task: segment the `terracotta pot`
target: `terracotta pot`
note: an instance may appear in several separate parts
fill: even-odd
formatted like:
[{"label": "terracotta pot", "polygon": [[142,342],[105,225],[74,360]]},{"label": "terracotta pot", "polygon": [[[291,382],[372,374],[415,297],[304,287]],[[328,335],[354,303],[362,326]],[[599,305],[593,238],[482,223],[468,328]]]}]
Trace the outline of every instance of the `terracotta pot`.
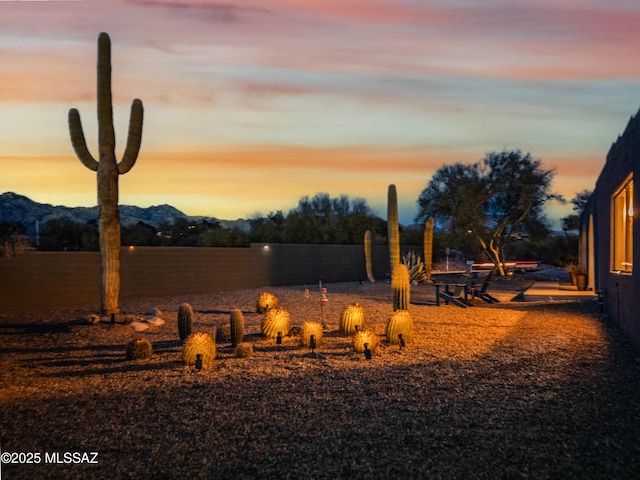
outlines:
[{"label": "terracotta pot", "polygon": [[585,274],[577,274],[576,277],[576,282],[577,290],[581,291],[585,291],[587,288],[587,275]]}]

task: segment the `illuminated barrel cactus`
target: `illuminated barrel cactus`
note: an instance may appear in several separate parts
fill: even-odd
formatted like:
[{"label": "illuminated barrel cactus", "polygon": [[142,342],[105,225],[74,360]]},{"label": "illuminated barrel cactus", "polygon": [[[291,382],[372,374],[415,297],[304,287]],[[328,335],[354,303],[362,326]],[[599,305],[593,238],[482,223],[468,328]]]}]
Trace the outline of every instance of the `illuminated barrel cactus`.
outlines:
[{"label": "illuminated barrel cactus", "polygon": [[282,336],[287,335],[290,329],[290,316],[287,310],[280,307],[275,307],[270,309],[265,314],[261,326],[261,333],[268,339],[274,339],[278,337],[278,332],[280,332]]},{"label": "illuminated barrel cactus", "polygon": [[365,319],[365,312],[363,307],[362,307],[357,303],[348,305],[342,310],[339,327],[339,335],[344,336],[350,336],[357,332],[355,331],[364,329]]},{"label": "illuminated barrel cactus", "polygon": [[400,334],[402,338],[406,343],[410,342],[413,336],[413,320],[408,311],[406,310],[399,310],[394,312],[388,322],[386,332],[387,340],[392,344],[400,344]]},{"label": "illuminated barrel cactus", "polygon": [[353,348],[355,352],[360,353],[365,353],[365,345],[367,345],[367,348],[372,352],[376,350],[379,344],[379,336],[375,333],[369,330],[360,330],[354,335],[353,340]]},{"label": "illuminated barrel cactus", "polygon": [[191,305],[187,303],[184,303],[179,306],[178,313],[178,329],[180,338],[183,342],[191,333],[192,328],[193,312]]},{"label": "illuminated barrel cactus", "polygon": [[148,340],[144,338],[139,338],[133,340],[127,344],[126,353],[126,358],[129,360],[146,360],[151,358],[153,353],[152,346]]},{"label": "illuminated barrel cactus", "polygon": [[271,293],[266,291],[260,293],[256,306],[256,311],[259,313],[264,313],[273,308],[277,306],[279,301],[278,297]]},{"label": "illuminated barrel cactus", "polygon": [[311,343],[311,336],[314,336],[316,342],[316,346],[319,346],[322,341],[323,336],[323,332],[322,325],[317,322],[305,322],[302,327],[301,332],[301,345],[303,346],[310,347]]},{"label": "illuminated barrel cactus", "polygon": [[183,347],[182,354],[184,365],[189,366],[195,366],[199,354],[202,361],[202,368],[205,369],[211,366],[216,356],[216,345],[214,340],[209,334],[202,332],[195,332],[187,337]]}]

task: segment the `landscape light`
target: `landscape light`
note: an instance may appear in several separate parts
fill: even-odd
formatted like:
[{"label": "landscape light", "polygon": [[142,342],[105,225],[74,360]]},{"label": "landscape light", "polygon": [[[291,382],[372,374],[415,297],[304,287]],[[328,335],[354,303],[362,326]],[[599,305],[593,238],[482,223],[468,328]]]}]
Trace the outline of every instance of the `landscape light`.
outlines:
[{"label": "landscape light", "polygon": [[282,332],[278,331],[280,332],[277,332],[276,344],[279,345],[283,344],[282,343]]},{"label": "landscape light", "polygon": [[200,371],[202,369],[203,363],[202,354],[197,354],[196,356],[195,367],[197,371]]},{"label": "landscape light", "polygon": [[371,354],[371,350],[369,348],[368,343],[365,343],[364,346],[364,351],[365,359],[367,360],[371,360],[372,356]]}]

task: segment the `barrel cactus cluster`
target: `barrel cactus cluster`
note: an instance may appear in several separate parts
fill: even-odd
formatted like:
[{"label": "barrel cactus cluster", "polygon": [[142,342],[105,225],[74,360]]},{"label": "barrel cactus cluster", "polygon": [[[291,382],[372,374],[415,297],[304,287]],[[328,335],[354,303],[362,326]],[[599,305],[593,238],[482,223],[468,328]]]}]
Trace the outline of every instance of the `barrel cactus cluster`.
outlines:
[{"label": "barrel cactus cluster", "polygon": [[145,338],[141,337],[133,340],[128,343],[126,349],[126,358],[129,360],[147,360],[152,357],[153,351],[151,343]]},{"label": "barrel cactus cluster", "polygon": [[353,348],[355,352],[360,353],[364,353],[367,348],[372,352],[376,350],[379,344],[379,336],[375,332],[365,329],[357,331],[353,338]]},{"label": "barrel cactus cluster", "polygon": [[288,311],[280,307],[275,307],[267,310],[261,323],[261,333],[268,339],[274,339],[278,337],[287,335],[290,329],[290,315]]},{"label": "barrel cactus cluster", "polygon": [[307,347],[311,347],[311,339],[313,336],[316,343],[314,347],[320,345],[322,341],[323,335],[323,329],[321,324],[317,322],[305,322],[302,327],[301,336],[301,345]]},{"label": "barrel cactus cluster", "polygon": [[350,336],[356,333],[357,330],[363,330],[365,323],[365,310],[357,303],[347,305],[343,310],[341,314],[339,328],[339,336]]},{"label": "barrel cactus cluster", "polygon": [[390,344],[394,344],[396,345],[401,344],[401,340],[406,343],[410,342],[413,336],[413,319],[407,310],[397,310],[392,315],[387,324],[386,332],[387,340]]},{"label": "barrel cactus cluster", "polygon": [[182,358],[185,366],[196,366],[197,361],[201,361],[201,369],[207,369],[212,365],[216,355],[216,345],[214,339],[208,334],[204,332],[197,332],[190,334],[186,339],[182,351]]},{"label": "barrel cactus cluster", "polygon": [[278,297],[271,293],[266,291],[259,294],[256,306],[256,311],[259,313],[265,313],[269,310],[278,306],[279,301]]}]

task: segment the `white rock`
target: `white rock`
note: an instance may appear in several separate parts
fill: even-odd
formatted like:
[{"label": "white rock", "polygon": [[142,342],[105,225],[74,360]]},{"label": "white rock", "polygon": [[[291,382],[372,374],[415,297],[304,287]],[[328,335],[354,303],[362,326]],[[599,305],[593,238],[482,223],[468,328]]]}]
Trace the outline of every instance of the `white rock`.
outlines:
[{"label": "white rock", "polygon": [[141,332],[148,329],[149,327],[148,323],[137,321],[135,321],[128,325],[136,332]]}]

